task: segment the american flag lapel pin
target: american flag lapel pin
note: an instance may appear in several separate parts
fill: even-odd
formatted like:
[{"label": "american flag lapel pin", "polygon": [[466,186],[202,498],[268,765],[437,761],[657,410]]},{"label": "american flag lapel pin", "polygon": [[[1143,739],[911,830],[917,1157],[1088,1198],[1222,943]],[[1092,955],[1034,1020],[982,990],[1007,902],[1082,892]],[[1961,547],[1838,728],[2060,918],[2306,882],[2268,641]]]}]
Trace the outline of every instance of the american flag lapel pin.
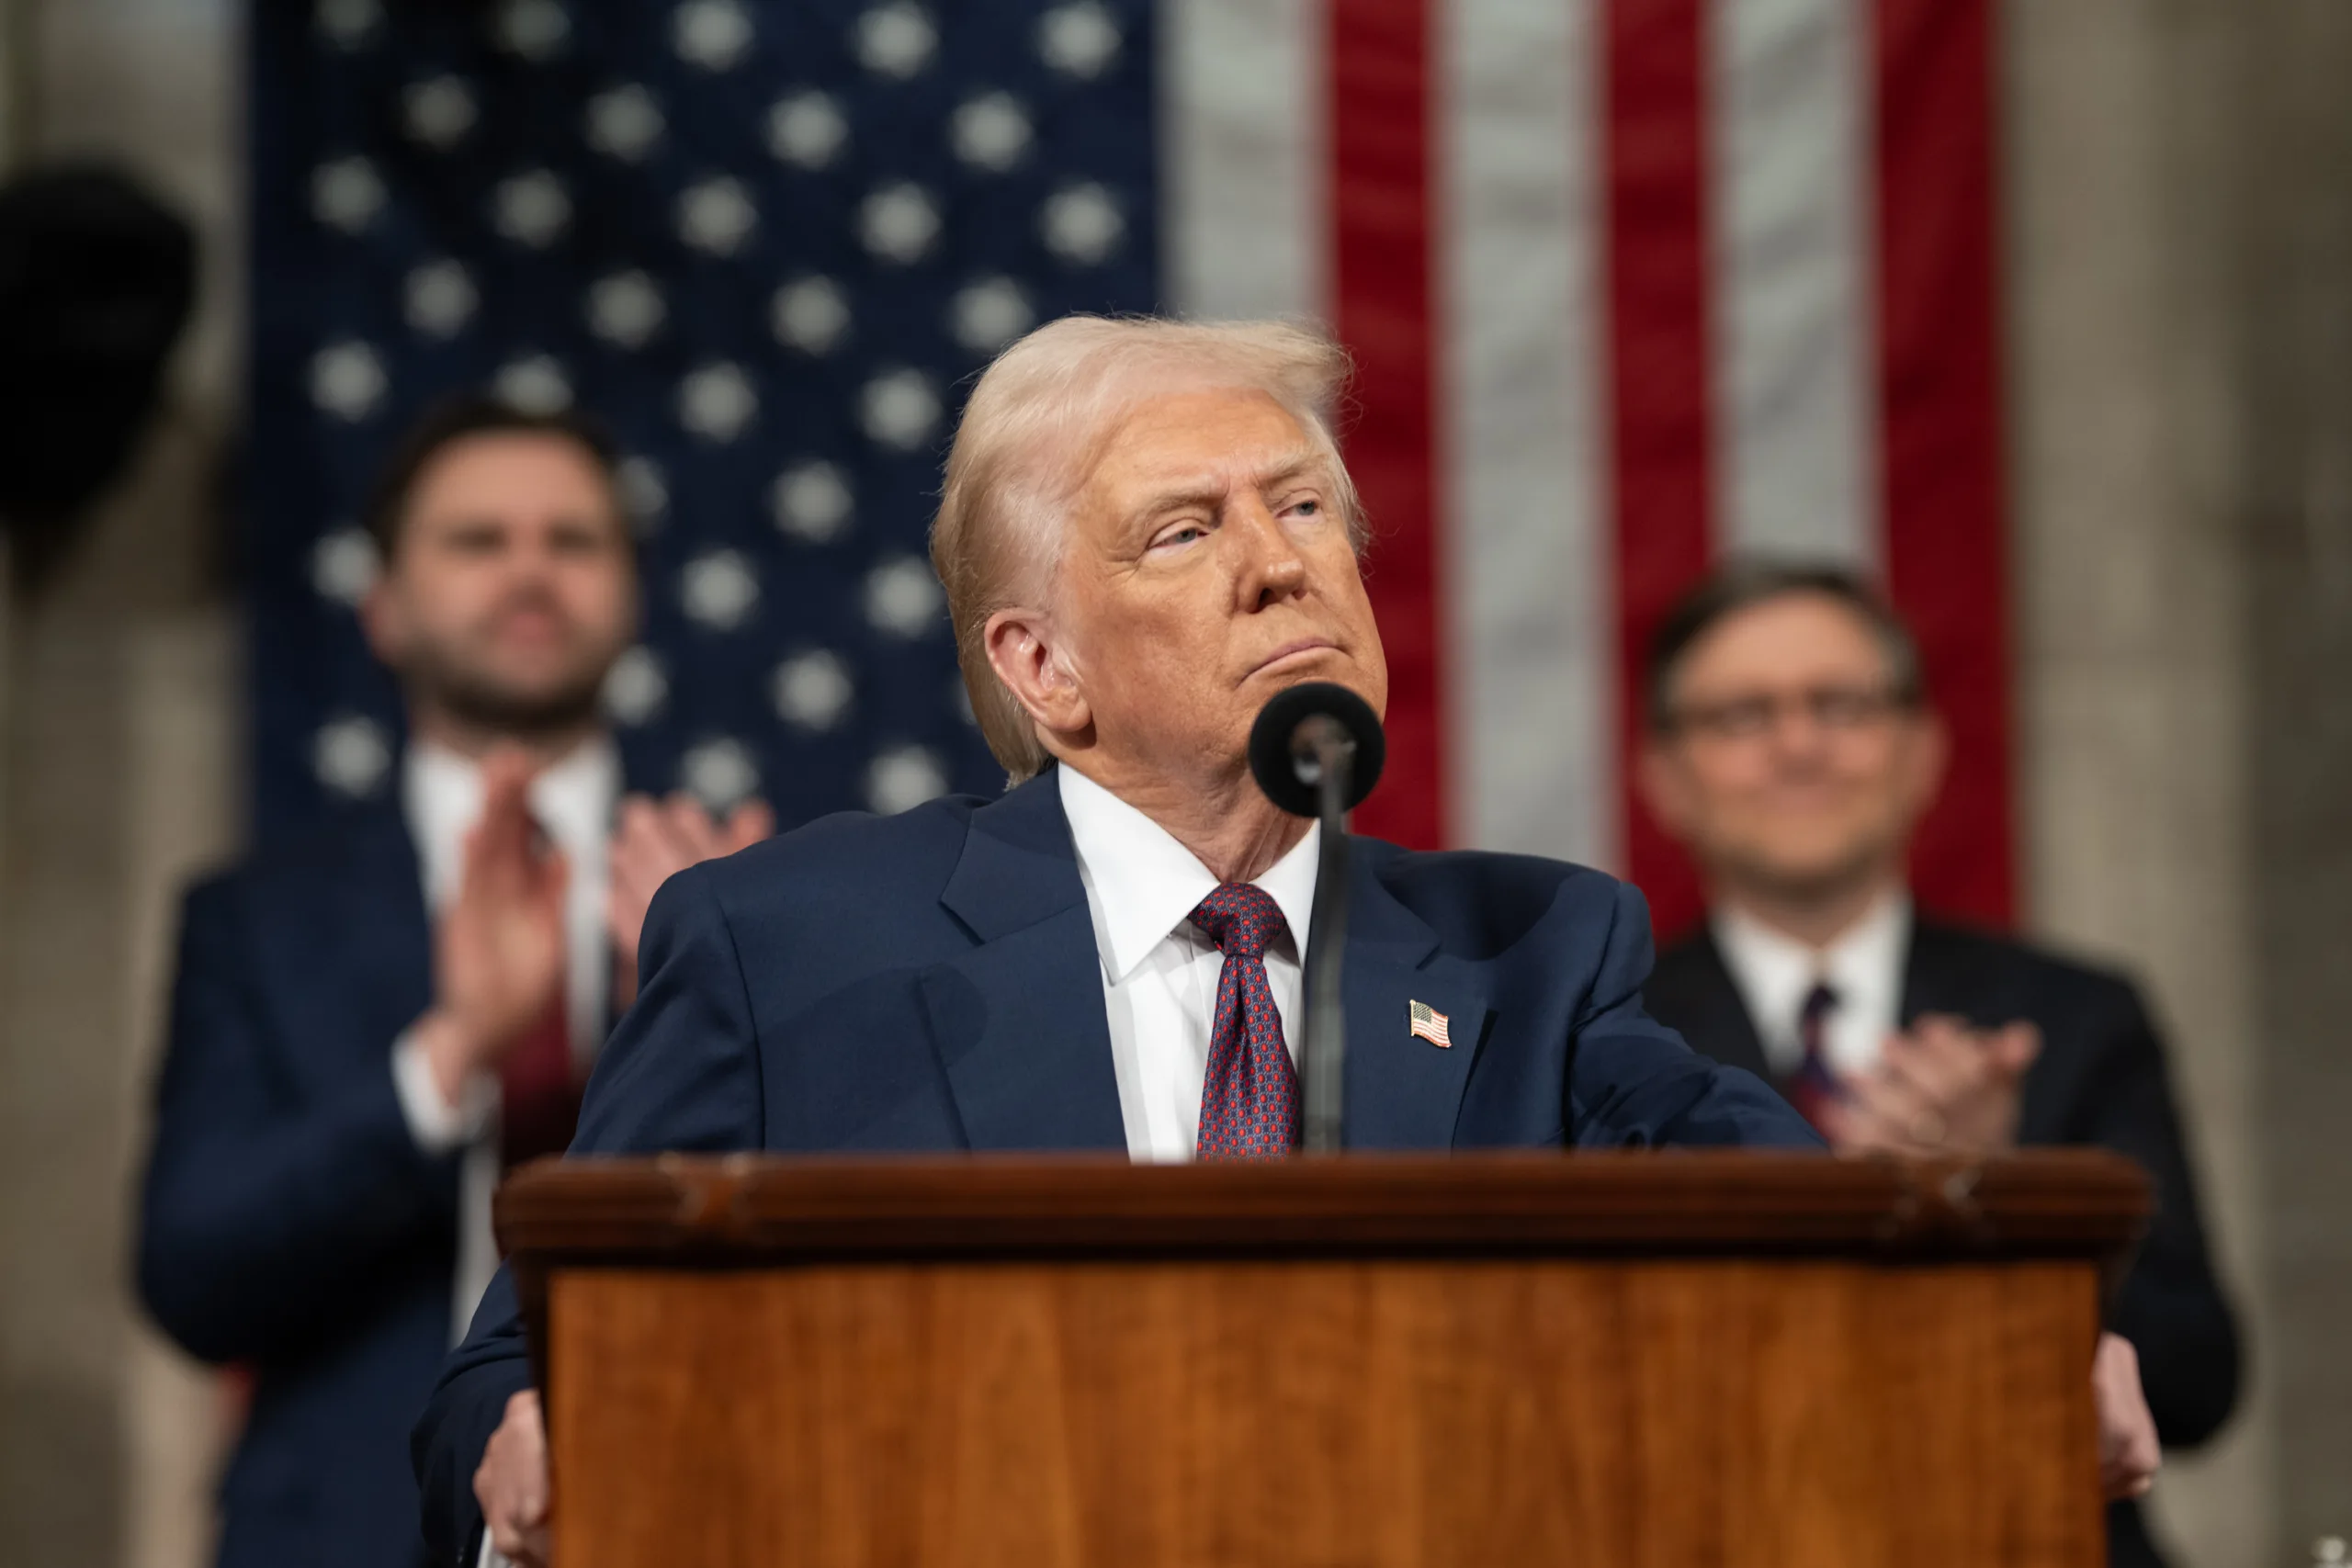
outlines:
[{"label": "american flag lapel pin", "polygon": [[1411,1000],[1408,1005],[1410,1036],[1420,1038],[1440,1048],[1451,1048],[1448,1016],[1418,1000]]}]

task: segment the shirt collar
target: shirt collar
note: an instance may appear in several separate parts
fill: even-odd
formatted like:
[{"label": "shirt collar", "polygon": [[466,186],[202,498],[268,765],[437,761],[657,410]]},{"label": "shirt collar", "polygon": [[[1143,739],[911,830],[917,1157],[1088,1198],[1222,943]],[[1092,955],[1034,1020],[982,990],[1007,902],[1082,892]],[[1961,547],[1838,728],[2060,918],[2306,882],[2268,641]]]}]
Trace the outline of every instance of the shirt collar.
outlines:
[{"label": "shirt collar", "polygon": [[1806,996],[1816,983],[1826,983],[1849,1007],[1893,984],[1897,989],[1914,914],[1909,896],[1898,890],[1887,893],[1859,920],[1826,949],[1816,949],[1728,906],[1713,910],[1709,923],[1731,976],[1760,1032],[1777,1036],[1792,1032]]},{"label": "shirt collar", "polygon": [[[1096,916],[1098,939],[1106,978],[1114,985],[1127,977],[1219,884],[1201,861],[1148,816],[1070,766],[1057,765],[1063,808],[1070,828],[1083,881]],[[1289,928],[1292,948],[1302,959],[1317,881],[1319,824],[1313,824],[1298,843],[1253,883],[1272,897]]]},{"label": "shirt collar", "polygon": [[[622,785],[618,750],[609,737],[598,734],[546,768],[534,779],[529,795],[533,812],[546,832],[575,864],[603,853]],[[479,762],[435,742],[421,741],[409,748],[404,762],[404,796],[412,832],[428,863],[453,858],[465,835],[481,817],[483,791]]]}]

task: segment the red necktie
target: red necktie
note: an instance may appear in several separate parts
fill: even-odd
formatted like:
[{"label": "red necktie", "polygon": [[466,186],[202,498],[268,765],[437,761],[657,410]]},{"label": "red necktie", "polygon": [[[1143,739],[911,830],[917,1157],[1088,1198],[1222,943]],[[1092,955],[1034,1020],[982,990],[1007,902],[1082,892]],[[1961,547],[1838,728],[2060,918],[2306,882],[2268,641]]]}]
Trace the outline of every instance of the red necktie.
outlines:
[{"label": "red necktie", "polygon": [[1822,1109],[1840,1097],[1836,1076],[1828,1065],[1826,1034],[1827,1018],[1840,1003],[1837,992],[1826,984],[1817,982],[1807,995],[1800,1013],[1798,1032],[1804,1057],[1784,1086],[1784,1094],[1793,1107],[1817,1130],[1822,1130]]},{"label": "red necktie", "polygon": [[1288,929],[1279,908],[1269,895],[1254,885],[1222,883],[1193,913],[1190,919],[1223,953],[1195,1148],[1200,1159],[1265,1157],[1285,1156],[1298,1145],[1301,1096],[1262,958],[1268,944]]},{"label": "red necktie", "polygon": [[510,1168],[568,1148],[575,1128],[582,1089],[575,1073],[570,1027],[568,976],[560,967],[548,1005],[502,1066],[501,1165]]}]

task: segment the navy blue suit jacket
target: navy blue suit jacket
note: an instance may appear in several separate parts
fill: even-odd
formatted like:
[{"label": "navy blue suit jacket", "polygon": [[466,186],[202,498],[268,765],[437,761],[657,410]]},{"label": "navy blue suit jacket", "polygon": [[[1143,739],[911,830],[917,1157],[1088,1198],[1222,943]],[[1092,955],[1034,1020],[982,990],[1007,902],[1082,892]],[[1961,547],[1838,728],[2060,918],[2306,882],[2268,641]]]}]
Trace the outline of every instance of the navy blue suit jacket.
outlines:
[{"label": "navy blue suit jacket", "polygon": [[[1052,771],[994,802],[944,799],[891,818],[839,816],[673,878],[656,897],[642,937],[639,998],[606,1047],[588,1091],[574,1154],[763,1149],[790,1152],[1125,1149],[1094,932]],[[1392,1148],[1678,1144],[1815,1145],[1813,1133],[1760,1079],[1699,1056],[1643,1012],[1639,992],[1652,953],[1645,900],[1602,874],[1543,860],[1481,854],[1418,854],[1356,839],[1344,986],[1351,1036],[1343,1127],[1350,1146]],[[511,1284],[502,1269],[418,1426],[414,1445],[429,1538],[451,1559],[469,1551],[481,1526],[469,1480],[511,1395],[529,1385],[526,1354]],[[1441,1050],[1408,1034],[1408,1003],[1418,998],[1449,1016],[1453,1047]]]},{"label": "navy blue suit jacket", "polygon": [[195,887],[187,897],[139,1241],[139,1287],[156,1321],[188,1350],[206,1360],[247,1363],[255,1377],[245,1427],[222,1483],[223,1568],[331,1562],[362,1568],[413,1568],[425,1558],[403,1438],[447,1350],[451,1328],[458,1160],[423,1154],[403,1118],[390,1069],[390,1044],[430,1004],[430,938],[417,858],[397,806],[363,807]]}]

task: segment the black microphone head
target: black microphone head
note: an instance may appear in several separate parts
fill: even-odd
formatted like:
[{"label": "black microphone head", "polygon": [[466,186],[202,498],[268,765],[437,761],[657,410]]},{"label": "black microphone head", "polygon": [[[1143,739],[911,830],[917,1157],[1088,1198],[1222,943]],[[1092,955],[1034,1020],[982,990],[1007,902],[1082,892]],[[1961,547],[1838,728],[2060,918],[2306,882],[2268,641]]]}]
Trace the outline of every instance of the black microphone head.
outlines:
[{"label": "black microphone head", "polygon": [[1289,687],[1267,702],[1252,727],[1248,752],[1253,775],[1268,797],[1282,809],[1295,815],[1313,818],[1319,811],[1313,753],[1302,751],[1297,739],[1301,725],[1311,718],[1326,718],[1337,724],[1354,743],[1345,807],[1351,810],[1366,797],[1379,780],[1385,761],[1385,732],[1368,703],[1355,692],[1333,682],[1310,682]]}]

